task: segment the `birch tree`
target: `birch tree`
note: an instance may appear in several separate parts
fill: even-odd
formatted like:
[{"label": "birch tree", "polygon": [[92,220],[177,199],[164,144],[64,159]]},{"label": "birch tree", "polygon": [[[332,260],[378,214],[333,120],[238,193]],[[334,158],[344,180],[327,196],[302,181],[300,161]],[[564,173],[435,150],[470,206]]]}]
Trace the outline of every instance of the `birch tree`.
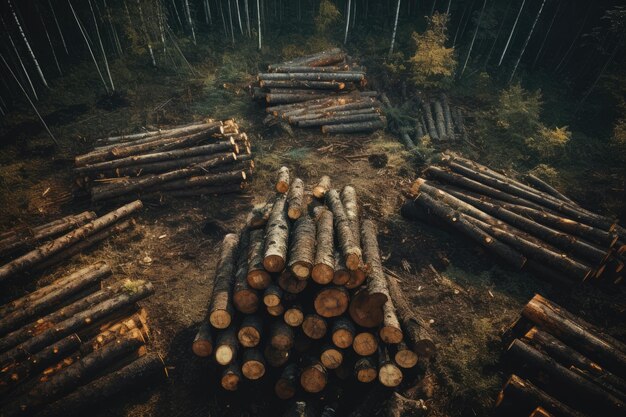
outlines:
[{"label": "birch tree", "polygon": [[260,0],[256,0],[257,12],[258,32],[258,49],[260,52],[262,48],[262,44],[261,23],[261,17]]},{"label": "birch tree", "polygon": [[47,87],[49,87],[46,79],[43,73],[39,63],[33,51],[20,22],[13,4],[11,0],[7,0],[9,7],[11,13],[14,19],[20,34],[33,61],[36,69],[43,83]]},{"label": "birch tree", "polygon": [[401,4],[401,0],[397,0],[397,4],[395,16],[394,25],[391,42],[390,47],[388,54],[390,58],[393,52],[398,23],[399,15]]},{"label": "birch tree", "polygon": [[350,23],[351,7],[351,0],[348,0],[347,3],[346,23],[345,27],[344,44],[348,43],[347,42],[349,27]]},{"label": "birch tree", "polygon": [[67,55],[69,55],[69,52],[60,26],[54,9],[52,5],[51,0],[47,0],[54,20],[61,39],[63,45]]},{"label": "birch tree", "polygon": [[469,61],[473,48],[475,41],[484,13],[487,2],[487,0],[484,0],[483,6],[481,10],[471,42],[468,51],[464,64],[461,71],[461,75],[463,75]]},{"label": "birch tree", "polygon": [[546,2],[546,0],[543,0],[540,7],[538,12],[534,20],[530,31],[527,37],[514,66],[508,81],[510,83],[512,80],[520,62],[525,52],[527,46],[532,36],[537,23],[541,15]]},{"label": "birch tree", "polygon": [[498,68],[502,64],[504,57],[505,56],[509,46],[517,25],[524,6],[526,0],[523,0],[517,15],[513,26],[509,34],[509,36],[505,45],[498,63]]},{"label": "birch tree", "polygon": [[35,99],[38,100],[38,96],[33,83],[27,70],[17,48],[9,31],[8,27],[5,23],[1,15],[0,16],[0,22],[6,33],[13,50],[16,56],[24,74],[26,79],[28,82],[32,92]]},{"label": "birch tree", "polygon": [[91,0],[87,0],[91,11],[98,40],[103,57],[104,62],[107,73],[111,86],[111,90],[115,92],[115,87],[112,78],[106,54],[102,41],[99,30],[98,25],[92,4]]}]

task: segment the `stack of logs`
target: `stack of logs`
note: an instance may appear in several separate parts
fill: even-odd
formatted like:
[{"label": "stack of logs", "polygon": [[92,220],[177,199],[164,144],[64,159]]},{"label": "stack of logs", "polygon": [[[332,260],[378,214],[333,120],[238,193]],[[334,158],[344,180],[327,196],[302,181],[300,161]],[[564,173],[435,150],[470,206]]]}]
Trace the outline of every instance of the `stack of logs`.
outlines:
[{"label": "stack of logs", "polygon": [[339,49],[332,49],[320,53],[277,64],[269,65],[267,73],[258,74],[259,86],[252,89],[254,97],[266,101],[268,114],[265,123],[270,124],[283,120],[294,126],[320,128],[324,134],[363,132],[370,132],[383,128],[386,124],[386,120],[381,114],[380,102],[376,99],[377,93],[372,91],[358,91],[367,84],[364,68],[351,63],[346,54]]},{"label": "stack of logs", "polygon": [[514,324],[508,334],[517,337],[510,345],[505,355],[513,372],[497,399],[497,408],[504,416],[546,416],[551,417],[626,416],[626,345],[540,295],[536,295],[523,309],[521,318]]},{"label": "stack of logs", "polygon": [[102,144],[91,152],[75,158],[75,171],[79,178],[79,184],[88,188],[93,201],[136,198],[139,194],[143,198],[177,197],[233,193],[240,192],[245,188],[254,168],[248,137],[233,120],[209,121],[174,128],[124,136],[111,137],[99,140]]},{"label": "stack of logs", "polygon": [[20,274],[35,272],[56,264],[77,254],[113,235],[123,232],[133,226],[132,215],[142,208],[142,202],[138,200],[127,204],[100,217],[89,211],[65,217],[43,225],[31,228],[22,227],[0,234],[0,256],[9,261],[0,267],[0,283]]},{"label": "stack of logs", "polygon": [[466,135],[463,115],[461,111],[458,107],[451,107],[447,95],[442,92],[438,99],[424,98],[420,103],[420,110],[415,127],[415,136],[418,141],[423,137],[427,135],[433,140],[438,141],[454,140],[458,134],[464,137]]},{"label": "stack of logs", "polygon": [[146,346],[148,333],[145,312],[137,307],[136,302],[152,294],[153,288],[149,282],[122,280],[106,285],[102,281],[112,276],[111,268],[104,262],[99,262],[74,272],[23,296],[0,306],[0,414],[4,417],[34,415],[59,416],[91,406],[98,401],[125,390],[147,377],[163,375],[163,365],[160,357]]},{"label": "stack of logs", "polygon": [[615,220],[586,210],[546,183],[533,176],[527,176],[529,185],[475,162],[453,154],[444,154],[442,160],[443,166],[429,166],[424,173],[424,178],[419,178],[414,184],[411,191],[414,199],[407,202],[403,208],[403,215],[427,221],[433,218],[464,234],[517,269],[527,269],[550,281],[566,285],[591,279],[617,283],[621,282],[624,270],[624,258],[626,230],[617,224]]},{"label": "stack of logs", "polygon": [[415,366],[418,361],[434,355],[435,347],[426,327],[407,302],[397,282],[384,274],[377,239],[377,227],[372,220],[361,220],[355,188],[346,185],[341,192],[332,188],[330,177],[323,176],[309,197],[301,178],[291,178],[288,168],[282,167],[276,185],[277,194],[264,206],[253,210],[240,234],[228,234],[223,241],[207,318],[202,324],[193,343],[193,351],[200,357],[212,356],[221,367],[221,386],[227,390],[237,390],[241,382],[258,380],[267,374],[275,375],[275,393],[281,399],[293,398],[300,391],[319,394],[334,377],[344,380],[351,378],[365,383],[377,380],[386,387],[397,387],[402,380],[404,371]]}]

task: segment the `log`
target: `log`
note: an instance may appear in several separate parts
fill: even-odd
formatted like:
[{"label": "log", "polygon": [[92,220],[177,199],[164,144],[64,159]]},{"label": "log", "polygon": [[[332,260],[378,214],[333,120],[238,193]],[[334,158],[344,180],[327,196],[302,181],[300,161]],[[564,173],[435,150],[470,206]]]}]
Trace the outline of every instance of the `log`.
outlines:
[{"label": "log", "polygon": [[623,415],[626,405],[620,400],[597,385],[572,371],[560,365],[546,355],[520,340],[516,339],[508,348],[507,355],[511,360],[519,361],[524,367],[524,372],[529,375],[535,375],[539,372],[551,381],[551,387],[559,387],[559,394],[556,398],[565,401],[569,405],[573,403],[595,413],[600,412],[605,412],[609,415]]},{"label": "log", "polygon": [[209,320],[212,326],[217,329],[226,329],[231,323],[233,317],[232,290],[233,292],[235,262],[239,240],[237,234],[226,234],[222,242],[220,253],[213,284],[213,289],[208,310],[209,312]]},{"label": "log", "polygon": [[393,278],[389,277],[388,282],[389,293],[395,305],[397,314],[401,324],[405,340],[411,349],[421,357],[428,358],[432,357],[436,352],[436,346],[432,337],[428,329],[428,325],[418,318],[414,310],[407,301],[399,284]]},{"label": "log", "polygon": [[285,309],[284,305],[280,304],[273,306],[267,306],[266,309],[269,315],[275,317],[283,316]]},{"label": "log", "polygon": [[234,326],[230,326],[217,334],[215,346],[215,359],[218,364],[225,366],[229,364],[237,358],[238,347],[239,347],[236,328]]},{"label": "log", "polygon": [[320,360],[323,366],[327,369],[335,369],[339,367],[343,361],[343,354],[341,350],[333,346],[326,344],[328,345],[323,345],[320,351]]},{"label": "log", "polygon": [[314,308],[317,314],[325,318],[337,317],[343,314],[348,308],[350,301],[350,297],[347,290],[343,287],[337,286],[327,286],[318,291],[313,300]]},{"label": "log", "polygon": [[[359,216],[358,201],[356,191],[353,187],[348,185],[343,188],[341,194],[341,199],[344,206],[347,219],[348,219],[354,240],[355,245],[362,251],[361,238],[361,228]],[[350,272],[350,279],[345,284],[346,288],[351,289],[357,288],[362,285],[366,278],[367,274],[367,269],[362,260],[361,260],[358,267]]]},{"label": "log", "polygon": [[286,194],[289,189],[290,185],[290,176],[289,169],[283,165],[279,170],[278,173],[276,185],[276,191],[282,194]]},{"label": "log", "polygon": [[355,376],[357,380],[364,383],[368,383],[374,381],[378,375],[378,371],[377,367],[376,362],[371,356],[366,356],[368,357],[363,357],[357,360],[354,367]]},{"label": "log", "polygon": [[250,380],[257,380],[263,377],[266,371],[265,363],[265,359],[262,353],[258,349],[254,348],[247,348],[243,350],[242,361],[242,372],[245,377]]},{"label": "log", "polygon": [[446,135],[450,138],[454,139],[454,127],[450,107],[449,101],[447,95],[443,92],[440,97],[441,102],[443,107],[443,112],[445,119],[445,123]]},{"label": "log", "polygon": [[316,233],[315,222],[306,214],[296,220],[295,222],[289,250],[289,260],[288,265],[292,275],[301,280],[306,280],[311,274],[311,270],[315,261],[316,249]]},{"label": "log", "polygon": [[403,341],[402,341],[396,345],[394,360],[397,365],[403,368],[408,369],[415,367],[418,361],[418,356],[413,350],[409,349],[408,345]]},{"label": "log", "polygon": [[89,409],[103,398],[110,399],[123,392],[127,393],[135,387],[140,386],[145,382],[150,383],[164,379],[165,375],[163,362],[157,353],[148,353],[112,373],[100,377],[78,388],[70,394],[47,406],[41,413],[47,417],[56,416],[63,416]]},{"label": "log", "polygon": [[335,247],[334,258],[335,263],[334,266],[333,284],[338,285],[344,285],[351,281],[352,276],[351,271],[347,267],[345,263],[345,259]]},{"label": "log", "polygon": [[310,358],[308,364],[302,370],[300,377],[300,383],[304,390],[309,393],[317,393],[321,391],[326,387],[328,380],[327,370],[318,360]]},{"label": "log", "polygon": [[287,195],[288,217],[293,220],[297,220],[306,210],[306,205],[304,202],[304,183],[300,178],[296,178],[293,182],[289,187]]},{"label": "log", "polygon": [[264,87],[263,82],[268,81],[289,81],[293,80],[308,81],[325,81],[362,82],[365,78],[365,74],[362,72],[354,72],[344,71],[342,72],[314,72],[306,73],[308,72],[288,73],[259,73],[258,78],[261,82],[261,86]]},{"label": "log", "polygon": [[302,292],[306,288],[307,284],[307,280],[301,280],[297,278],[288,270],[284,270],[279,276],[278,281],[278,285],[285,291],[291,294],[298,294]]},{"label": "log", "polygon": [[229,184],[218,186],[196,187],[186,189],[182,189],[158,191],[142,195],[142,198],[146,200],[150,199],[152,200],[157,199],[161,201],[165,198],[177,199],[187,197],[206,196],[210,195],[214,196],[235,193],[242,193],[248,186],[248,182],[243,182],[239,183]]},{"label": "log", "polygon": [[350,133],[371,132],[379,129],[383,129],[386,125],[386,120],[381,116],[380,120],[361,122],[350,123],[330,125],[326,125],[322,126],[322,133],[327,134],[346,133]]},{"label": "log", "polygon": [[248,216],[246,220],[246,227],[251,230],[255,230],[257,229],[264,228],[266,225],[273,206],[274,199],[270,198],[265,204],[259,206],[255,206],[251,211]]},{"label": "log", "polygon": [[263,265],[268,272],[279,272],[283,270],[287,261],[288,247],[288,242],[290,227],[286,211],[286,197],[282,195],[277,198],[272,210],[266,229],[265,246]]},{"label": "log", "polygon": [[250,242],[250,231],[246,228],[241,233],[238,254],[238,258],[235,270],[235,276],[233,290],[233,304],[237,310],[244,314],[251,314],[257,311],[259,304],[259,296],[258,291],[251,287],[248,281],[248,253]]},{"label": "log", "polygon": [[282,417],[313,417],[317,415],[317,411],[312,407],[312,405],[304,401],[295,401],[290,403],[288,407]]},{"label": "log", "polygon": [[352,346],[354,351],[361,356],[369,356],[374,354],[377,350],[379,345],[378,340],[375,334],[365,331],[363,331],[356,334],[354,338]]},{"label": "log", "polygon": [[529,302],[522,311],[522,315],[553,335],[574,349],[584,354],[604,368],[622,378],[626,377],[626,349],[622,343],[605,335],[594,332],[592,326],[586,326],[580,319],[572,320],[570,314],[560,307],[537,294]]},{"label": "log", "polygon": [[282,65],[278,64],[278,65],[272,67],[272,72],[285,73],[314,72],[337,72],[350,70],[350,66],[348,64],[344,64],[332,66],[313,67],[306,65]]},{"label": "log", "polygon": [[316,314],[310,314],[306,315],[302,324],[302,329],[305,335],[314,340],[320,339],[326,335],[327,329],[327,325],[326,320],[322,317]]},{"label": "log", "polygon": [[327,126],[325,125],[354,124],[364,122],[368,122],[380,120],[381,117],[379,113],[375,112],[368,112],[370,113],[343,115],[330,115],[308,120],[301,120],[296,123],[296,126],[303,128],[312,127]]},{"label": "log", "polygon": [[297,365],[294,363],[290,363],[283,369],[275,385],[275,392],[278,398],[282,400],[286,400],[291,398],[297,393],[298,375],[299,373]]},{"label": "log", "polygon": [[435,122],[436,127],[438,136],[440,140],[447,140],[448,138],[446,130],[446,126],[444,113],[443,108],[441,104],[438,100],[433,100],[432,105],[434,110]]},{"label": "log", "polygon": [[288,326],[284,321],[277,320],[271,323],[270,330],[270,344],[275,348],[279,350],[288,350],[292,348],[294,343],[294,339],[295,335],[292,327]]},{"label": "log", "polygon": [[[315,96],[322,94],[324,98],[327,97],[327,93],[318,91],[317,90],[307,89],[282,88],[270,88],[267,92],[263,92],[264,95],[269,93],[270,94],[302,95]],[[316,99],[320,97],[310,97],[313,99]]]},{"label": "log", "polygon": [[[318,92],[316,94],[304,93],[296,93],[294,88],[293,93],[270,93],[266,94],[265,99],[266,103],[273,105],[274,104],[282,104],[304,102],[313,99],[325,97],[326,93],[322,89],[318,90],[310,90]],[[333,90],[340,90],[345,88],[345,84],[341,83],[332,85],[337,87],[335,88],[329,88]],[[309,87],[308,83],[298,82],[297,81],[298,87],[306,88]],[[287,87],[290,85],[285,85],[282,87]],[[293,82],[287,82],[291,85]],[[283,89],[288,90],[288,87]],[[272,84],[275,82],[269,82]]]},{"label": "log", "polygon": [[255,289],[260,290],[267,288],[271,282],[271,275],[265,270],[263,265],[265,241],[265,233],[263,229],[258,229],[250,232],[250,243],[248,253],[248,265],[247,280],[250,286]]},{"label": "log", "polygon": [[105,318],[122,309],[132,305],[136,302],[152,294],[154,291],[152,283],[141,281],[130,282],[125,285],[126,289],[119,294],[114,296],[72,316],[65,320],[58,322],[54,327],[49,328],[0,355],[0,365],[19,360],[25,356],[26,352],[35,353],[61,339],[84,328]]},{"label": "log", "polygon": [[[339,91],[346,88],[346,83],[338,81],[325,81],[303,80],[288,80],[262,80],[259,82],[260,86],[267,88],[298,88],[315,89],[321,91]],[[303,101],[311,100],[310,95],[302,95]]]},{"label": "log", "polygon": [[213,352],[213,339],[212,330],[210,325],[208,321],[204,321],[200,326],[192,344],[192,350],[196,356],[201,357],[206,357],[210,356]]},{"label": "log", "polygon": [[335,318],[333,321],[331,329],[331,336],[333,344],[336,346],[343,349],[350,347],[353,343],[356,330],[354,324],[348,317],[343,316]]},{"label": "log", "polygon": [[436,127],[433,117],[429,101],[425,100],[421,102],[422,113],[424,117],[428,134],[432,140],[439,140],[439,138]]},{"label": "log", "polygon": [[388,351],[385,346],[380,346],[378,350],[378,378],[380,383],[384,386],[392,388],[399,386],[403,379],[403,375],[401,370],[391,359]]},{"label": "log", "polygon": [[283,296],[283,291],[277,284],[271,283],[265,290],[263,296],[263,300],[264,304],[268,307],[274,307],[279,305]]},{"label": "log", "polygon": [[329,111],[324,108],[320,108],[308,111],[303,114],[288,117],[289,123],[294,125],[302,121],[318,120],[330,117],[339,117],[352,116],[368,114],[380,114],[381,112],[379,108],[375,107],[367,107],[367,108],[344,110]]},{"label": "log", "polygon": [[4,335],[37,318],[44,314],[53,310],[73,296],[92,287],[100,281],[111,274],[111,268],[104,262],[99,262],[95,264],[81,269],[66,277],[61,279],[50,285],[51,289],[46,289],[39,294],[48,293],[29,301],[23,300],[28,296],[14,302],[13,306],[18,305],[23,306],[18,309],[13,308],[11,312],[2,316],[0,320],[0,336]]},{"label": "log", "polygon": [[283,317],[285,323],[292,327],[299,327],[304,320],[304,314],[301,306],[294,305],[289,308],[285,310]]},{"label": "log", "polygon": [[316,232],[315,257],[311,274],[311,278],[317,283],[324,285],[333,281],[334,275],[334,268],[335,264],[334,249],[333,216],[332,212],[324,208],[316,212]]},{"label": "log", "polygon": [[333,215],[335,229],[340,250],[346,265],[349,270],[354,270],[358,268],[361,260],[361,250],[356,244],[345,209],[341,201],[339,193],[334,189],[327,191],[325,196],[325,200]]},{"label": "log", "polygon": [[146,138],[163,137],[161,136],[173,137],[177,135],[183,135],[199,131],[204,129],[208,126],[216,125],[222,125],[222,121],[215,121],[210,119],[208,120],[199,122],[195,122],[181,126],[167,129],[161,129],[133,134],[128,134],[117,136],[106,137],[97,139],[96,142],[112,143],[117,142],[125,142],[138,140]]},{"label": "log", "polygon": [[263,321],[259,315],[247,315],[243,320],[239,328],[237,336],[239,342],[242,346],[247,348],[251,347],[255,347],[259,345],[261,338],[263,334]]},{"label": "log", "polygon": [[290,355],[290,350],[282,350],[274,348],[270,343],[265,345],[264,353],[264,357],[268,364],[273,367],[280,367],[284,365],[288,362]]},{"label": "log", "polygon": [[525,175],[526,180],[533,186],[541,191],[551,195],[556,198],[563,201],[576,206],[579,205],[546,182],[535,176],[529,173]]},{"label": "log", "polygon": [[1,282],[42,262],[72,245],[87,237],[91,236],[116,222],[129,216],[143,207],[141,201],[137,200],[110,212],[38,248],[19,257],[0,267],[0,282]]},{"label": "log", "polygon": [[331,65],[344,61],[347,55],[338,48],[333,48],[314,54],[297,58],[278,64],[273,64],[268,66],[269,71],[275,70],[277,66],[292,65],[299,65],[315,67],[319,67]]},{"label": "log", "polygon": [[[213,187],[234,184],[239,184],[247,180],[248,178],[247,174],[243,171],[236,170],[197,176],[193,176],[168,182],[147,188],[145,192],[156,191],[164,191],[186,189],[196,187]],[[92,200],[95,196],[93,193],[94,189],[92,189]]]},{"label": "log", "polygon": [[221,377],[220,384],[225,390],[230,391],[235,391],[239,388],[239,384],[243,377],[240,367],[237,361],[233,361],[223,369]]},{"label": "log", "polygon": [[325,194],[331,189],[331,180],[329,176],[323,175],[325,176],[322,176],[317,184],[313,189],[313,194],[316,198],[320,199],[324,199]]}]

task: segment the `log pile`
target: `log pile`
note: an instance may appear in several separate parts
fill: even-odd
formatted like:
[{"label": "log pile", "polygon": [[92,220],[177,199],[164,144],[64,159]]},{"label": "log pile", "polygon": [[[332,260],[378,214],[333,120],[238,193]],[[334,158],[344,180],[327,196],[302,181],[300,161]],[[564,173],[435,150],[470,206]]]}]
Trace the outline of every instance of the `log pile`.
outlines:
[{"label": "log pile", "polygon": [[341,49],[332,49],[320,53],[299,58],[286,62],[269,65],[268,72],[258,74],[258,86],[253,87],[253,97],[264,101],[267,106],[266,111],[268,115],[264,123],[271,124],[283,121],[295,127],[320,129],[325,134],[348,133],[366,133],[384,128],[386,124],[376,92],[363,90],[367,83],[365,68],[354,64]]},{"label": "log pile", "polygon": [[97,262],[74,272],[23,296],[0,306],[0,413],[3,417],[36,415],[59,416],[93,406],[95,401],[124,391],[133,385],[144,383],[148,379],[163,375],[164,367],[158,354],[150,351],[148,344],[148,329],[145,312],[136,303],[154,293],[151,283],[143,281],[120,280],[111,283],[112,269],[104,262]]},{"label": "log pile", "polygon": [[232,193],[237,193],[245,189],[254,169],[249,138],[240,128],[234,120],[208,121],[169,129],[124,136],[109,137],[100,140],[100,145],[91,152],[75,157],[75,171],[78,177],[78,183],[88,189],[92,201],[125,200],[134,198],[153,199]]},{"label": "log pile", "polygon": [[302,181],[284,167],[278,173],[275,194],[264,208],[252,212],[240,233],[225,235],[222,243],[206,320],[202,323],[192,344],[192,350],[198,357],[211,357],[219,366],[221,387],[230,391],[256,380],[264,380],[273,385],[278,398],[287,400],[301,393],[320,393],[337,378],[344,387],[349,379],[366,383],[375,381],[387,387],[398,387],[406,371],[435,353],[435,346],[427,328],[407,302],[397,282],[383,272],[376,225],[372,220],[362,218],[355,189],[348,185],[340,191],[334,189],[329,177],[325,176],[307,192]]},{"label": "log pile", "polygon": [[447,96],[444,92],[437,97],[428,97],[424,98],[420,101],[418,114],[416,118],[415,131],[415,136],[417,141],[427,135],[433,140],[440,141],[454,140],[459,136],[465,139],[466,133],[463,114],[460,108],[451,105]]},{"label": "log pile", "polygon": [[540,295],[535,295],[522,311],[521,317],[512,327],[511,334],[517,338],[509,345],[505,357],[513,373],[504,386],[497,400],[496,408],[502,416],[548,416],[561,417],[626,416],[626,345],[603,332],[594,326]]},{"label": "log pile", "polygon": [[500,258],[517,270],[525,269],[556,283],[568,285],[591,280],[619,284],[623,278],[626,246],[624,229],[618,225],[615,219],[597,214],[583,208],[546,184],[541,188],[532,183],[526,183],[465,158],[452,154],[443,154],[441,166],[433,165],[426,168],[422,176],[413,184],[411,193],[414,197],[403,206],[403,215],[427,221],[434,220],[460,232]]},{"label": "log pile", "polygon": [[65,217],[43,225],[31,228],[20,228],[11,230],[0,235],[0,253],[7,262],[0,266],[0,284],[10,279],[54,265],[79,253],[111,236],[122,232],[132,227],[134,223],[132,217],[143,206],[141,201],[137,200],[99,217],[93,212],[89,211]]}]

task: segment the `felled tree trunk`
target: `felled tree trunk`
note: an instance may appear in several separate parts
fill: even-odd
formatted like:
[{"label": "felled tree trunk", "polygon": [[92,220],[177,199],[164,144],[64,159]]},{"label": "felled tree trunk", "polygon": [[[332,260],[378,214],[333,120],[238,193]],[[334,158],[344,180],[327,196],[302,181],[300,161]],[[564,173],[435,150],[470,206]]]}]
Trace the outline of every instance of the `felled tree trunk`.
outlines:
[{"label": "felled tree trunk", "polygon": [[434,99],[433,106],[435,117],[436,127],[438,134],[440,140],[447,140],[448,138],[446,130],[445,119],[443,108],[440,102]]},{"label": "felled tree trunk", "polygon": [[320,360],[323,366],[327,369],[337,369],[343,362],[343,352],[339,349],[333,346],[328,344],[324,344],[320,350]]},{"label": "felled tree trunk", "polygon": [[243,347],[256,347],[260,343],[263,332],[263,321],[259,315],[247,315],[243,320],[239,328],[237,336],[240,343]]},{"label": "felled tree trunk", "polygon": [[443,107],[443,111],[445,119],[446,134],[449,138],[454,139],[454,127],[450,107],[449,101],[447,96],[444,92],[441,95],[441,102]]},{"label": "felled tree trunk", "polygon": [[350,270],[354,270],[358,268],[361,260],[361,250],[356,244],[350,225],[338,192],[333,189],[326,192],[325,199],[327,204],[333,213],[334,219],[335,230],[340,249],[346,265]]},{"label": "felled tree trunk", "polygon": [[272,323],[270,327],[270,344],[275,348],[281,350],[288,350],[292,348],[294,343],[294,333],[293,328],[289,326],[284,322],[279,320]]},{"label": "felled tree trunk", "polygon": [[526,174],[526,180],[529,182],[535,187],[553,196],[554,197],[576,206],[579,205],[566,196],[544,181],[537,177],[531,174]]},{"label": "felled tree trunk", "polygon": [[384,128],[386,125],[386,119],[380,116],[380,120],[350,123],[330,125],[326,125],[322,126],[322,132],[325,134],[348,133],[371,132],[380,129]]},{"label": "felled tree trunk", "polygon": [[[281,272],[284,268],[287,260],[288,248],[288,240],[290,229],[286,211],[286,197],[282,195],[276,198],[266,229],[265,246],[263,264],[265,268],[268,272]],[[281,182],[280,177],[277,187]]]},{"label": "felled tree trunk", "polygon": [[354,339],[356,331],[354,324],[347,316],[334,318],[331,329],[331,338],[334,344],[338,347],[344,349],[352,346]]},{"label": "felled tree trunk", "polygon": [[247,281],[252,288],[259,290],[267,288],[270,284],[271,280],[270,274],[265,270],[263,265],[265,241],[264,233],[265,233],[263,229],[252,230],[250,234],[250,242],[248,252],[248,264]]},{"label": "felled tree trunk", "polygon": [[248,253],[250,238],[250,230],[244,229],[241,234],[238,253],[238,258],[235,271],[235,276],[233,290],[233,304],[237,310],[245,314],[251,314],[257,311],[259,303],[259,295],[257,291],[248,284]]},{"label": "felled tree trunk", "polygon": [[290,245],[288,266],[294,276],[299,279],[306,280],[310,275],[315,260],[316,234],[315,222],[306,214],[299,218],[295,223]]},{"label": "felled tree trunk", "polygon": [[369,112],[371,113],[343,115],[333,115],[323,116],[318,118],[298,121],[296,125],[303,128],[310,127],[326,126],[329,125],[351,124],[374,121],[380,120],[380,114],[376,112]]},{"label": "felled tree trunk", "polygon": [[298,294],[306,288],[307,284],[307,280],[303,280],[299,279],[292,274],[289,270],[285,270],[279,275],[278,282],[279,286],[285,291],[291,294]]},{"label": "felled tree trunk", "polygon": [[[362,251],[361,238],[361,227],[359,215],[358,202],[356,191],[353,187],[348,185],[343,188],[341,194],[341,199],[344,206],[347,219],[348,219],[354,240],[355,245]],[[358,288],[365,281],[367,273],[366,268],[361,258],[358,267],[350,272],[350,279],[345,284],[346,288],[351,289]]]},{"label": "felled tree trunk", "polygon": [[378,374],[377,366],[376,362],[372,356],[366,356],[368,357],[363,357],[357,360],[354,367],[355,376],[357,380],[364,383],[368,383],[374,381]]},{"label": "felled tree trunk", "polygon": [[300,377],[300,384],[305,391],[311,393],[317,393],[323,390],[326,386],[328,381],[328,377],[326,369],[318,360],[311,358],[308,365],[303,368]]},{"label": "felled tree trunk", "polygon": [[350,298],[348,292],[344,287],[336,286],[325,286],[314,297],[313,303],[316,313],[323,317],[328,318],[337,317],[343,314],[348,308]]},{"label": "felled tree trunk", "polygon": [[377,351],[379,344],[378,340],[375,334],[367,331],[361,331],[355,335],[352,346],[354,351],[361,356],[368,356],[373,355]]},{"label": "felled tree trunk", "polygon": [[285,195],[289,189],[290,183],[290,176],[289,169],[284,166],[279,169],[277,178],[276,187],[276,191]]},{"label": "felled tree trunk", "polygon": [[239,384],[243,377],[240,366],[237,361],[233,361],[228,365],[226,366],[222,372],[220,383],[223,388],[228,391],[235,391],[239,388]]},{"label": "felled tree trunk", "polygon": [[290,186],[287,195],[288,217],[293,220],[297,220],[306,210],[306,205],[304,202],[304,184],[302,180],[297,177]]},{"label": "felled tree trunk", "polygon": [[233,325],[217,333],[215,345],[215,359],[218,364],[225,366],[229,364],[236,359],[239,347],[236,329]]},{"label": "felled tree trunk", "polygon": [[422,101],[421,106],[423,115],[425,120],[428,133],[432,140],[438,140],[439,138],[436,127],[433,117],[429,101]]},{"label": "felled tree trunk", "polygon": [[408,345],[403,341],[396,345],[394,360],[397,365],[403,368],[408,369],[412,368],[416,365],[418,361],[418,357],[416,353],[408,347]]},{"label": "felled tree trunk", "polygon": [[286,309],[283,317],[284,321],[289,325],[293,327],[299,327],[302,323],[304,319],[304,314],[301,305],[293,305]]},{"label": "felled tree trunk", "polygon": [[322,208],[316,212],[316,249],[314,263],[311,273],[312,280],[323,285],[333,281],[334,275],[334,264],[335,266],[334,252],[333,213],[326,209]]},{"label": "felled tree trunk", "polygon": [[263,294],[263,301],[266,306],[271,307],[277,306],[280,304],[283,297],[283,291],[277,284],[271,283],[265,290]]},{"label": "felled tree trunk", "polygon": [[203,322],[200,326],[192,344],[192,350],[196,356],[201,357],[207,357],[211,355],[213,351],[213,338],[211,326],[208,321]]},{"label": "felled tree trunk", "polygon": [[[259,73],[258,76],[259,80],[264,81],[278,81],[280,80],[285,81],[289,80],[316,81],[322,81],[331,82],[335,81],[346,82],[362,82],[365,78],[365,74],[362,72],[357,72],[343,71],[341,72],[318,72],[278,73]],[[262,82],[260,86],[264,86]]]},{"label": "felled tree trunk", "polygon": [[378,350],[378,378],[381,384],[387,387],[397,387],[402,382],[403,376],[402,371],[398,367],[391,359],[388,351],[385,346],[380,346]]},{"label": "felled tree trunk", "polygon": [[302,329],[305,335],[314,340],[321,339],[326,334],[327,330],[327,325],[326,320],[322,317],[316,314],[310,314],[306,315],[302,324]]},{"label": "felled tree trunk", "polygon": [[312,55],[300,58],[298,58],[278,64],[268,66],[269,71],[274,71],[277,67],[287,65],[298,65],[316,67],[321,67],[338,63],[343,62],[346,57],[345,53],[339,48],[334,48]]},{"label": "felled tree trunk", "polygon": [[320,179],[320,180],[313,190],[313,194],[316,198],[321,199],[323,199],[327,191],[328,192],[331,188],[331,180],[329,176],[324,175]]},{"label": "felled tree trunk", "polygon": [[234,280],[235,266],[235,262],[239,240],[237,234],[227,234],[224,238],[221,248],[219,261],[216,267],[216,274],[214,279],[213,290],[208,310],[210,324],[217,329],[225,329],[231,324],[233,313],[232,295]]},{"label": "felled tree trunk", "polygon": [[[321,91],[328,90],[340,91],[346,88],[346,83],[338,81],[328,81],[298,80],[285,79],[287,80],[261,80],[259,83],[261,87],[270,88],[303,88],[316,89]],[[309,96],[305,95],[301,97],[306,99],[305,101],[311,100]]]},{"label": "felled tree trunk", "polygon": [[[266,94],[265,99],[267,103],[271,105],[276,104],[296,103],[300,102],[304,102],[312,99],[325,97],[325,93],[323,93],[321,89],[317,94],[303,93],[297,93],[294,91],[301,91],[293,89],[294,93],[270,93]],[[337,87],[336,89],[340,90],[346,87],[340,83],[336,85],[334,84],[332,85]],[[293,84],[301,84],[301,82],[294,82],[288,81],[288,83]],[[302,85],[298,85],[301,87],[306,87],[308,86]],[[282,88],[285,90],[291,90],[286,88]]]},{"label": "felled tree trunk", "polygon": [[265,359],[262,353],[258,349],[254,348],[246,348],[243,353],[242,360],[242,372],[244,376],[248,379],[253,380],[258,380],[265,374],[266,370],[265,363]]}]

